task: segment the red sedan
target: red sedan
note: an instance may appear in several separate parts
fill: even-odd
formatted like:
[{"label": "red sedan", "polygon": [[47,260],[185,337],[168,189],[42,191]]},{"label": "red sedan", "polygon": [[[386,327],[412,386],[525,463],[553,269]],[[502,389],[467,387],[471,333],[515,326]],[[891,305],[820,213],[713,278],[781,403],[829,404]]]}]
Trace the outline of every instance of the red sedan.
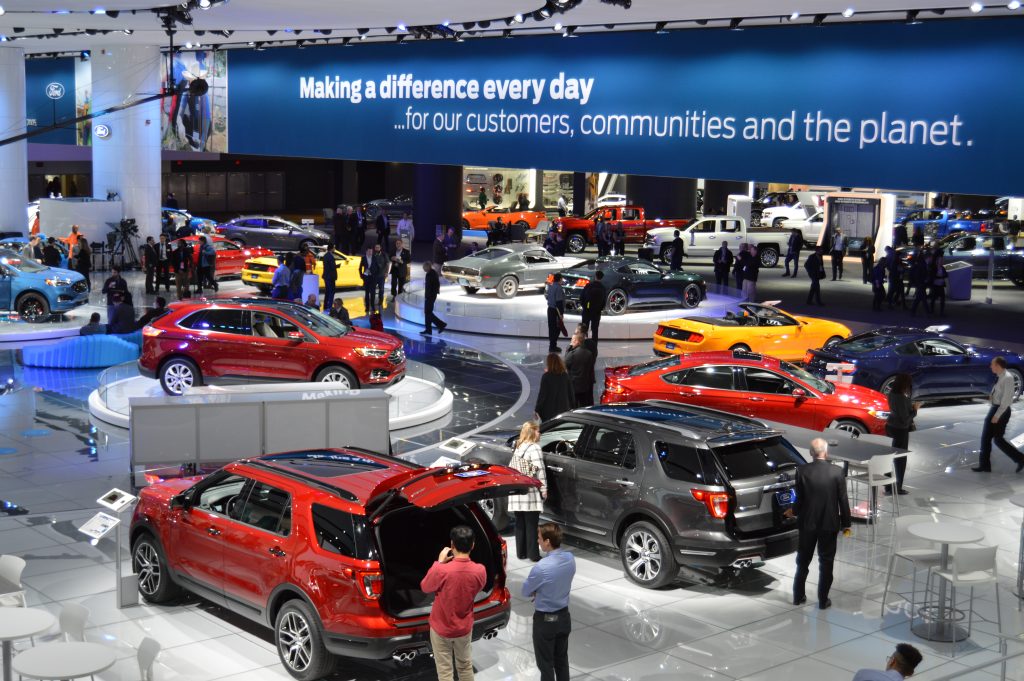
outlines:
[{"label": "red sedan", "polygon": [[[217,255],[215,266],[215,277],[219,279],[227,277],[240,277],[245,263],[248,259],[275,255],[272,251],[266,248],[249,246],[241,247],[229,240],[222,237],[206,235],[207,240],[211,241]],[[193,235],[172,242],[174,248],[178,247],[181,242],[188,242],[193,250],[193,262],[198,268],[199,256],[199,236]]]},{"label": "red sedan", "polygon": [[632,366],[606,368],[605,387],[601,401],[607,403],[659,399],[698,405],[733,413],[792,425],[813,430],[823,430],[830,426],[860,433],[884,435],[888,410],[887,399],[878,391],[850,384],[835,384],[818,378],[788,362],[752,353],[739,351],[698,353],[655,360]]},{"label": "red sedan", "polygon": [[286,381],[331,383],[335,388],[385,387],[402,379],[405,375],[406,359],[402,342],[389,334],[343,324],[315,310],[295,303],[262,299],[220,299],[213,301],[172,303],[169,312],[144,327],[142,352],[138,362],[141,375],[159,379],[165,392],[177,396],[194,386],[213,383]]}]

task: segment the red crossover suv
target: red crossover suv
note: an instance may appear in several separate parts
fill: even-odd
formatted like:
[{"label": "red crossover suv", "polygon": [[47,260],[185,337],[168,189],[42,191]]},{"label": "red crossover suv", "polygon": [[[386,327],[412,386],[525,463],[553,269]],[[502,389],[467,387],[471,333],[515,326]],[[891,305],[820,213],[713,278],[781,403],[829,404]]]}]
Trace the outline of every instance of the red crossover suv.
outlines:
[{"label": "red crossover suv", "polygon": [[[216,251],[215,270],[215,277],[219,279],[226,277],[240,277],[245,264],[249,259],[273,256],[273,251],[265,248],[250,246],[240,246],[234,242],[219,236],[205,235]],[[193,266],[198,267],[200,257],[199,253],[200,247],[199,236],[192,235],[172,242],[175,248],[179,247],[180,242],[187,242],[193,250]]]},{"label": "red crossover suv", "polygon": [[295,303],[262,299],[238,298],[170,304],[170,311],[143,329],[143,344],[139,364],[140,373],[151,378],[158,378],[167,394],[179,395],[192,386],[208,383],[270,381],[298,381],[333,382],[338,388],[383,387],[403,379],[405,373],[406,359],[402,342],[389,334],[347,325],[310,308]]},{"label": "red crossover suv", "polygon": [[817,378],[806,371],[787,362],[753,353],[739,351],[698,353],[656,360],[632,366],[606,368],[605,387],[601,400],[605,403],[661,399],[697,405],[814,430],[822,430],[830,426],[859,433],[885,434],[888,405],[885,397],[875,390],[848,384],[836,384]]},{"label": "red crossover suv", "polygon": [[469,525],[476,537],[471,559],[485,566],[488,580],[475,599],[473,639],[492,636],[508,623],[511,600],[505,581],[506,545],[476,501],[522,493],[540,483],[503,466],[482,464],[426,469],[399,459],[355,450],[321,450],[278,454],[235,462],[204,478],[175,479],[143,489],[131,525],[132,562],[141,595],[147,602],[169,603],[185,589],[273,629],[280,658],[287,671],[298,680],[309,681],[331,674],[337,656],[408,661],[429,649],[429,614],[433,598],[418,587],[455,525]]}]

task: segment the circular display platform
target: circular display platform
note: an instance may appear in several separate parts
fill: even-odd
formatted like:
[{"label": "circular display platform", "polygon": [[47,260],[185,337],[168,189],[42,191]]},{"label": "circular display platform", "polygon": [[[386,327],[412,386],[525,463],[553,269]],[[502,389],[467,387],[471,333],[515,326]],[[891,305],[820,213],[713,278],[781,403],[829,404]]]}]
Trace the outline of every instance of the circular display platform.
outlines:
[{"label": "circular display platform", "polygon": [[[510,299],[499,299],[494,291],[483,291],[470,295],[457,285],[442,285],[435,307],[435,314],[448,324],[448,330],[473,333],[508,336],[547,338],[547,316],[545,300],[541,289],[525,290]],[[732,295],[708,291],[708,298],[692,309],[665,307],[613,316],[606,313],[601,317],[600,339],[637,340],[649,340],[660,322],[670,319],[694,316],[721,316],[745,300],[741,295]],[[424,300],[422,282],[416,282],[406,286],[406,291],[395,300],[395,316],[405,321],[422,325]],[[565,323],[569,330],[582,319],[578,312],[566,312]]]},{"label": "circular display platform", "polygon": [[85,304],[71,311],[59,316],[55,316],[53,321],[38,323],[32,323],[21,321],[16,315],[6,314],[0,317],[0,343],[13,342],[20,343],[34,341],[55,340],[79,335],[80,328],[88,322],[91,314],[95,312],[100,313],[102,320],[106,321],[106,305]]},{"label": "circular display platform", "polygon": [[[443,375],[430,367],[414,362],[407,362],[407,374],[405,379],[385,389],[389,396],[389,418],[391,431],[402,431],[436,421],[452,413],[453,395],[443,384]],[[90,413],[102,422],[128,429],[130,416],[130,399],[141,397],[162,397],[166,395],[157,380],[146,378],[138,374],[133,365],[121,365],[101,374],[101,387],[91,393],[88,400]],[[261,384],[250,384],[247,388],[258,392]],[[217,391],[216,386],[203,389]],[[439,382],[434,376],[441,376]]]}]

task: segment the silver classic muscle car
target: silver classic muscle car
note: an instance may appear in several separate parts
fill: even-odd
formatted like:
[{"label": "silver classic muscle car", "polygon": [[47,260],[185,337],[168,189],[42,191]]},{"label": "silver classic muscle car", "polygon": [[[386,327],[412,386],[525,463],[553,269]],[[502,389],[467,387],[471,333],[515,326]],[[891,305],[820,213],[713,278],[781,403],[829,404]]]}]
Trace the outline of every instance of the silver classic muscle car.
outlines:
[{"label": "silver classic muscle car", "polygon": [[473,294],[482,289],[495,289],[498,297],[504,299],[513,298],[521,287],[542,287],[550,275],[583,262],[581,258],[555,257],[539,246],[530,244],[509,244],[484,249],[471,256],[448,262],[442,268],[442,275],[451,282],[461,285],[467,294]]}]

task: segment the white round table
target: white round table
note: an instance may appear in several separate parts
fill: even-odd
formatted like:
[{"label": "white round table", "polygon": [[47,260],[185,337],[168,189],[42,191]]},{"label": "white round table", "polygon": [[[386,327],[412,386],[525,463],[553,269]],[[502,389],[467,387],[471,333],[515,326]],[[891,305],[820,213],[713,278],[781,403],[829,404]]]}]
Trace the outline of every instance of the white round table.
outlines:
[{"label": "white round table", "polygon": [[[949,546],[979,542],[985,538],[984,531],[971,526],[950,522],[924,522],[911,525],[906,529],[912,535],[941,545],[940,560],[940,569],[945,570],[949,568]],[[926,640],[946,642],[966,640],[967,635],[966,630],[952,622],[946,612],[955,608],[946,608],[947,584],[946,580],[940,580],[939,591],[939,601],[937,607],[937,621],[932,622],[924,621],[912,627],[912,631]]]},{"label": "white round table", "polygon": [[56,622],[56,618],[50,612],[40,609],[12,607],[0,608],[0,639],[2,646],[3,681],[12,681],[12,675],[11,666],[13,641],[31,637],[42,633],[50,629]]},{"label": "white round table", "polygon": [[113,666],[116,661],[115,649],[101,644],[86,642],[56,642],[37,646],[18,655],[14,660],[13,669],[22,676],[33,679],[58,680],[86,677],[99,673]]},{"label": "white round table", "polygon": [[[1022,601],[1024,601],[1024,518],[1022,518],[1019,547],[1018,564],[1018,570],[1016,582],[1016,590],[1015,594],[1018,598],[1018,609],[1021,610]],[[1018,494],[1010,497],[1009,502],[1018,507],[1024,508],[1024,494]]]}]

